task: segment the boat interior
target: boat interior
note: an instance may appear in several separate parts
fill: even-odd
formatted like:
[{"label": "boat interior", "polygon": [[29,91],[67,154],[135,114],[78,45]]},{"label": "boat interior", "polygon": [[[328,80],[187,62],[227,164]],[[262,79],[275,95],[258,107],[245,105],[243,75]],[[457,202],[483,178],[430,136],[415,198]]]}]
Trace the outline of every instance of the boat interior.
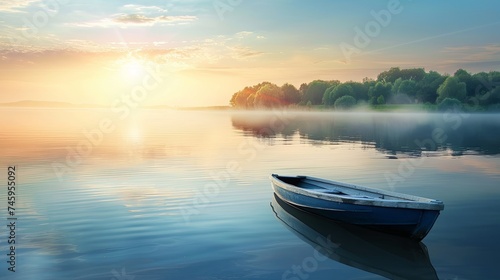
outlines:
[{"label": "boat interior", "polygon": [[278,179],[288,184],[311,191],[340,196],[344,196],[356,198],[374,199],[393,200],[409,200],[400,197],[390,196],[379,193],[360,190],[340,185],[332,184],[319,181],[304,176],[294,177],[278,176]]}]

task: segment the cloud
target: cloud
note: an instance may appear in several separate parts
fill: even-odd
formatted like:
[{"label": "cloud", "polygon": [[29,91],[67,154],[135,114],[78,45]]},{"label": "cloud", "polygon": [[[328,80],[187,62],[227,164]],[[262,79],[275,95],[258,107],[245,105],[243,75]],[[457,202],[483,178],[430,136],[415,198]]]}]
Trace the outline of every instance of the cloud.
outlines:
[{"label": "cloud", "polygon": [[467,46],[447,47],[442,50],[442,53],[449,56],[455,60],[467,62],[478,62],[485,61],[500,60],[500,44],[488,44],[490,45],[476,46]]},{"label": "cloud", "polygon": [[121,15],[114,18],[113,19],[114,22],[123,23],[140,24],[154,22],[156,21],[156,18],[152,18],[144,16],[145,15],[135,14],[129,14],[125,15]]},{"label": "cloud", "polygon": [[180,16],[170,16],[166,15],[156,16],[147,16],[143,14],[119,14],[112,17],[103,19],[98,21],[74,23],[69,25],[80,27],[101,27],[105,28],[110,27],[120,27],[124,28],[130,26],[152,26],[158,24],[180,24],[192,22],[198,19],[196,16],[190,16],[186,15]]},{"label": "cloud", "polygon": [[265,52],[258,51],[252,50],[252,49],[248,47],[238,46],[234,46],[232,47],[228,47],[233,53],[232,57],[238,59],[242,59],[259,56],[263,54],[265,54]]},{"label": "cloud", "polygon": [[160,13],[164,14],[167,13],[167,10],[157,6],[147,6],[131,4],[128,4],[123,6],[120,10],[125,12],[138,13],[152,14],[156,13]]},{"label": "cloud", "polygon": [[32,5],[32,4],[37,2],[41,2],[41,0],[1,0],[0,3],[0,12],[7,12],[16,13],[23,12],[22,9]]},{"label": "cloud", "polygon": [[192,21],[197,19],[197,17],[193,16],[168,16],[164,15],[156,17],[148,17],[143,15],[137,14],[130,14],[126,15],[122,15],[118,16],[113,19],[115,22],[122,23],[142,24],[144,23],[167,22],[187,22]]},{"label": "cloud", "polygon": [[242,39],[250,36],[254,34],[253,32],[247,31],[242,31],[240,32],[239,32],[235,34],[235,38]]},{"label": "cloud", "polygon": [[[75,61],[79,58],[83,61],[97,61],[99,57],[104,61],[116,60],[128,55],[147,61],[151,61],[165,66],[171,71],[181,71],[198,68],[229,65],[236,60],[241,63],[252,63],[262,55],[268,53],[249,45],[245,45],[239,41],[235,41],[234,36],[225,36],[221,35],[197,40],[183,41],[182,47],[174,42],[166,41],[160,39],[144,41],[140,40],[134,41],[110,41],[105,43],[83,40],[72,40],[56,38],[46,38],[42,41],[48,42],[42,46],[33,47],[25,46],[9,46],[3,53],[0,47],[0,59],[25,65],[29,62],[35,65],[43,65],[49,61],[54,60]],[[124,15],[107,17],[107,21],[100,21],[97,26],[116,26],[125,25],[140,26],[148,24],[155,24],[159,20],[168,21],[164,18],[158,19],[141,15],[136,16]]]},{"label": "cloud", "polygon": [[234,38],[237,39],[253,38],[254,39],[266,39],[266,37],[261,35],[258,35],[253,32],[249,31],[242,31],[235,34],[234,33]]}]

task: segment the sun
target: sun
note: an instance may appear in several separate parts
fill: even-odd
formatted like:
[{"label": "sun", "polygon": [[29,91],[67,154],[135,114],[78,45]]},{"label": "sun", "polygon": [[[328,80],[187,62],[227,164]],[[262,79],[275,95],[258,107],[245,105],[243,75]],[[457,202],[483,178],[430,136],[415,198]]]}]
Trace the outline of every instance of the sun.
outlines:
[{"label": "sun", "polygon": [[130,128],[127,134],[127,136],[128,140],[136,144],[141,142],[142,140],[142,133],[140,129],[136,126],[134,126]]},{"label": "sun", "polygon": [[141,77],[145,74],[145,62],[141,60],[133,58],[127,58],[121,62],[121,70],[123,78],[127,79],[131,79],[134,80]]}]

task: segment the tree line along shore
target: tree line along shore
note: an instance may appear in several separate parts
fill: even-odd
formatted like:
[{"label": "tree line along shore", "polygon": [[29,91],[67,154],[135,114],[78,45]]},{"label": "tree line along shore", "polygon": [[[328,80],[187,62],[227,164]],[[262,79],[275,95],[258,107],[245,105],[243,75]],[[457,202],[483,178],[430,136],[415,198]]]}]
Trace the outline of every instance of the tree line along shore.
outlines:
[{"label": "tree line along shore", "polygon": [[381,72],[376,79],[364,78],[362,82],[348,81],[343,83],[337,80],[315,80],[309,83],[302,83],[298,89],[293,84],[286,83],[280,86],[270,82],[263,82],[253,86],[248,86],[233,94],[229,104],[234,108],[251,109],[259,109],[285,107],[292,108],[331,108],[337,110],[349,110],[362,105],[380,109],[393,107],[416,106],[430,110],[443,110],[456,109],[470,111],[500,111],[500,71],[481,72],[473,74],[463,69],[459,69],[452,75],[439,73],[435,71],[426,72],[423,68],[401,69],[396,66],[387,71]]}]

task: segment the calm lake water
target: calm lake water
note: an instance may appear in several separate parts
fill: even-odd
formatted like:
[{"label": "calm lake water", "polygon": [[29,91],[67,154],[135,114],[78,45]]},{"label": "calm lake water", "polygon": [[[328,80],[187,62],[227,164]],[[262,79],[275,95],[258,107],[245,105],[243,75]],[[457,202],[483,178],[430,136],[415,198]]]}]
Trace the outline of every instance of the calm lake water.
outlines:
[{"label": "calm lake water", "polygon": [[[9,272],[7,241],[10,233],[0,231],[1,252],[0,279],[6,279],[275,279],[494,279],[500,279],[498,264],[500,223],[500,115],[389,113],[320,113],[138,110],[126,116],[95,109],[17,109],[1,108],[0,113],[0,179],[3,183],[0,192],[0,219],[4,230],[7,223],[7,174],[9,166],[16,166],[16,273]],[[292,209],[273,197],[269,177],[270,173],[308,175],[439,199],[445,202],[445,207],[432,230],[421,244],[331,223]]]}]

